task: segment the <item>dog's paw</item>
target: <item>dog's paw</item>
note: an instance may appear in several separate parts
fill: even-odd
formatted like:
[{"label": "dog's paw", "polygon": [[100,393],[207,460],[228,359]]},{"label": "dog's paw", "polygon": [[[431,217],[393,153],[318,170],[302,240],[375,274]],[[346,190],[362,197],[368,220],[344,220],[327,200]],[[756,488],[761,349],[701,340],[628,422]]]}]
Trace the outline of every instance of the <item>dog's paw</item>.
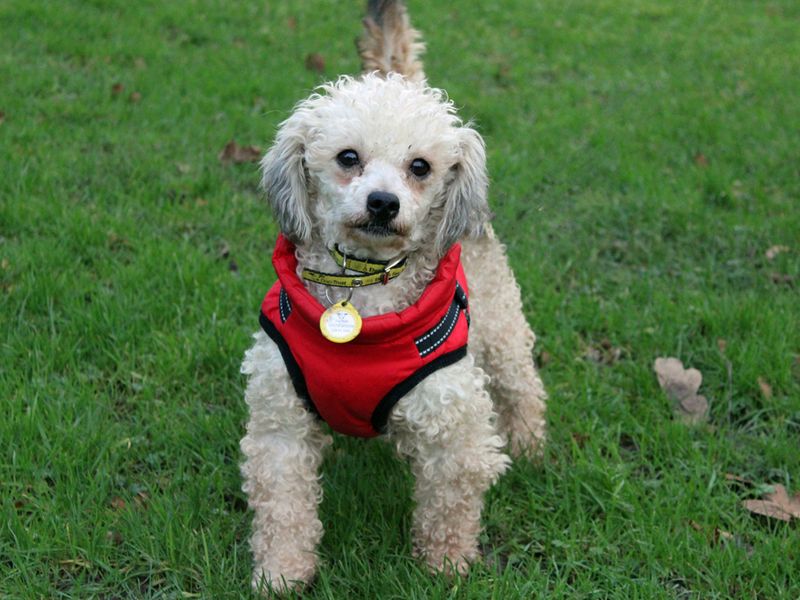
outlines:
[{"label": "dog's paw", "polygon": [[313,577],[313,574],[306,579],[290,578],[281,574],[273,573],[257,568],[254,571],[251,583],[252,589],[257,593],[267,598],[280,597],[292,591],[298,591],[308,585]]},{"label": "dog's paw", "polygon": [[449,578],[466,575],[473,564],[481,561],[482,557],[479,551],[475,550],[471,544],[465,547],[451,548],[448,551],[438,547],[434,549],[425,550],[418,548],[414,548],[413,555],[418,559],[424,561],[429,571],[433,574],[440,574]]}]

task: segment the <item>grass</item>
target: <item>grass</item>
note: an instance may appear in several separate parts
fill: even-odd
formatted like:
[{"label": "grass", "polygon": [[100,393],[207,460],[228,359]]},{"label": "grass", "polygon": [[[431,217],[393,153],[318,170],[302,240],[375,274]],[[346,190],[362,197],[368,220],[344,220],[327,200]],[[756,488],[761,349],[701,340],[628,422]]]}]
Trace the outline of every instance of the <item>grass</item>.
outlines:
[{"label": "grass", "polygon": [[[507,243],[539,341],[536,351],[550,395],[551,442],[541,466],[520,462],[490,491],[485,512],[485,563],[457,582],[430,577],[409,555],[410,476],[384,444],[339,438],[326,464],[320,577],[305,598],[797,598],[800,594],[800,532],[797,525],[753,517],[739,503],[756,492],[729,484],[726,472],[800,491],[800,168],[796,157],[800,140],[800,8],[794,0],[706,2],[581,0],[458,4],[458,8],[411,0],[411,13],[428,40],[427,69],[431,83],[445,87],[487,139],[496,228]],[[0,5],[0,390],[4,414],[0,424],[0,598],[249,598],[249,519],[237,469],[245,413],[238,364],[256,326],[256,308],[273,277],[268,256],[277,231],[258,192],[254,165],[220,165],[216,155],[229,139],[267,146],[278,122],[319,81],[359,69],[351,39],[359,32],[359,3],[310,2],[10,2]],[[711,412],[708,424],[690,428],[675,421],[651,369],[656,356],[676,356],[702,371]],[[305,70],[305,56],[314,51],[324,55],[324,75]],[[613,359],[598,362],[585,358],[594,347]],[[764,252],[776,244],[790,248],[769,261]]]}]

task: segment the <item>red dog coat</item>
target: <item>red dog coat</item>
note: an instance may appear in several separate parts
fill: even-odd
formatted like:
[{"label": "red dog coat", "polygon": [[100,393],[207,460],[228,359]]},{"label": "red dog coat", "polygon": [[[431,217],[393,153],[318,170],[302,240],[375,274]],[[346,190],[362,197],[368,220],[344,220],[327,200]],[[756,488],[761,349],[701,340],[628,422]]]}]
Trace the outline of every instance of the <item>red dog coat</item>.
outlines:
[{"label": "red dog coat", "polygon": [[354,436],[371,437],[382,433],[392,407],[420,381],[436,370],[454,363],[466,355],[469,319],[466,278],[460,262],[460,245],[454,245],[442,259],[432,280],[416,303],[402,311],[365,318],[359,335],[352,341],[340,344],[329,341],[320,333],[319,320],[325,309],[307,290],[298,276],[294,245],[281,235],[277,240],[272,262],[279,278],[266,295],[261,307],[260,323],[265,331],[278,346],[297,393],[336,431]]}]

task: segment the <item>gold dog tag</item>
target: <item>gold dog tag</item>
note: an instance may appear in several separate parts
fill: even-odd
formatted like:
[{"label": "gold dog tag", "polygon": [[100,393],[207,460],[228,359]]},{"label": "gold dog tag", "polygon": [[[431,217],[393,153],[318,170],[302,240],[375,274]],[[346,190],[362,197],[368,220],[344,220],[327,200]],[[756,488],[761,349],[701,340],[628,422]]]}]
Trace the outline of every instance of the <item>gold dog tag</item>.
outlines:
[{"label": "gold dog tag", "polygon": [[331,306],[322,313],[320,320],[320,330],[324,337],[330,341],[337,343],[346,343],[356,338],[360,332],[362,325],[362,318],[351,302],[347,300],[343,300]]}]

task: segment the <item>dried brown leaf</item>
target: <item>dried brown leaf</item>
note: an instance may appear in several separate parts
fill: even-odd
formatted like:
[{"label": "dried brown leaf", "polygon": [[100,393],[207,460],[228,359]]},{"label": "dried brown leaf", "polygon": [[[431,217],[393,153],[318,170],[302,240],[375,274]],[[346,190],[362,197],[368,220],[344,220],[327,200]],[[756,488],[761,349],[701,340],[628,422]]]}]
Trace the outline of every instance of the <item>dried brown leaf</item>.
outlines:
[{"label": "dried brown leaf", "polygon": [[786,512],[795,518],[800,519],[800,493],[797,493],[790,497],[784,486],[780,484],[774,485],[775,491],[767,496],[767,499],[778,504]]},{"label": "dried brown leaf", "polygon": [[699,152],[694,155],[693,159],[696,165],[702,168],[708,167],[709,163],[708,158],[701,152]]},{"label": "dried brown leaf", "polygon": [[596,363],[610,366],[619,361],[623,355],[623,350],[618,347],[614,347],[608,338],[603,338],[598,345],[587,345],[582,358]]},{"label": "dried brown leaf", "polygon": [[137,91],[135,91],[130,94],[129,99],[130,102],[135,104],[140,102],[142,98],[142,94]]},{"label": "dried brown leaf", "polygon": [[673,408],[676,415],[684,422],[690,424],[700,423],[707,420],[709,405],[705,397],[697,393],[702,382],[702,374],[696,368],[685,369],[681,361],[673,357],[660,357],[655,360],[654,367],[660,387],[673,402]]},{"label": "dried brown leaf", "polygon": [[689,524],[695,531],[702,532],[705,528],[700,524],[693,520],[689,520]]},{"label": "dried brown leaf", "polygon": [[772,399],[773,393],[772,386],[762,377],[758,377],[757,382],[762,395],[766,399]]},{"label": "dried brown leaf", "polygon": [[124,509],[126,505],[125,501],[121,498],[117,496],[112,499],[110,503],[111,507],[116,510],[122,510]]},{"label": "dried brown leaf", "polygon": [[145,508],[149,500],[149,494],[144,491],[139,491],[134,497],[134,502],[138,508]]},{"label": "dried brown leaf", "polygon": [[731,540],[735,537],[731,533],[720,529],[715,526],[714,533],[715,542],[718,542],[720,540]]},{"label": "dried brown leaf", "polygon": [[324,73],[325,69],[325,59],[321,54],[317,53],[311,53],[306,56],[305,63],[305,68],[310,71],[313,71],[320,74]]},{"label": "dried brown leaf", "polygon": [[4,123],[6,114],[2,111],[0,111],[0,125],[2,125]]},{"label": "dried brown leaf", "polygon": [[119,96],[124,90],[124,86],[122,83],[118,82],[113,84],[111,88],[111,92],[112,96]]},{"label": "dried brown leaf", "polygon": [[788,252],[789,248],[784,245],[773,245],[765,251],[765,257],[770,261],[774,260],[777,255],[781,253]]},{"label": "dried brown leaf", "polygon": [[772,518],[775,518],[787,522],[791,521],[791,516],[773,503],[765,500],[746,500],[741,503],[749,512]]},{"label": "dried brown leaf", "polygon": [[286,22],[286,26],[289,30],[293,31],[296,30],[297,26],[297,19],[293,16],[291,16],[287,18]]},{"label": "dried brown leaf", "polygon": [[219,154],[218,159],[224,163],[241,163],[258,162],[262,154],[262,150],[255,146],[239,146],[234,140],[230,140],[225,146]]},{"label": "dried brown leaf", "polygon": [[776,484],[772,493],[766,494],[762,500],[746,500],[741,503],[749,511],[754,513],[788,522],[793,518],[800,519],[800,492],[790,497],[784,486],[780,484]]},{"label": "dried brown leaf", "polygon": [[717,345],[720,352],[724,354],[726,352],[727,346],[727,342],[724,338],[719,338],[717,341]]}]

